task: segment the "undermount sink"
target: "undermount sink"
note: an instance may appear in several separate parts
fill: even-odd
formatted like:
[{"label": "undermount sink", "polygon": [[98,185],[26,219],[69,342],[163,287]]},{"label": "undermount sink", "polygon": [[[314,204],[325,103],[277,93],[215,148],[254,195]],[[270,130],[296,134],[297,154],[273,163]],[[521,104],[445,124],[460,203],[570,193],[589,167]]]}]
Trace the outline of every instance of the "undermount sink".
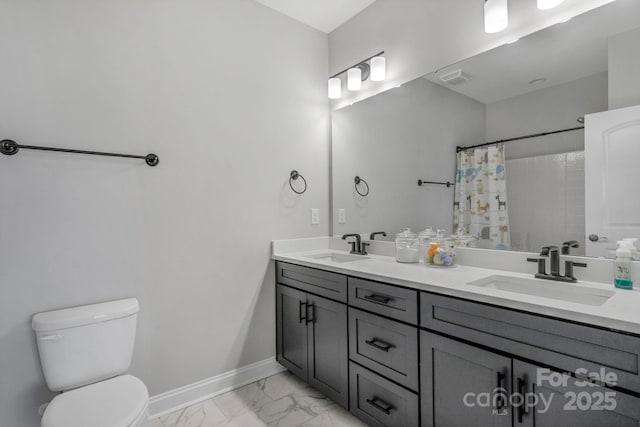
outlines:
[{"label": "undermount sink", "polygon": [[529,279],[498,275],[493,275],[486,278],[467,283],[469,285],[529,295],[594,306],[602,306],[615,292],[611,290],[594,288],[580,285],[536,279]]},{"label": "undermount sink", "polygon": [[324,254],[320,254],[308,256],[308,258],[319,260],[325,260],[338,263],[342,263],[358,261],[365,260],[370,258],[365,256],[359,255],[346,254],[334,253],[326,253]]}]

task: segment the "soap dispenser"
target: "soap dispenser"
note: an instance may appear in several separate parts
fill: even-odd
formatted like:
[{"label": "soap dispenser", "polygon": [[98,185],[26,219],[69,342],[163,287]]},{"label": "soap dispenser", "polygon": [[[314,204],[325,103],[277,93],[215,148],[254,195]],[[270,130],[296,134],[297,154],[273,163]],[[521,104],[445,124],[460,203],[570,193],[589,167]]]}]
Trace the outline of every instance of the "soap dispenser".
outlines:
[{"label": "soap dispenser", "polygon": [[616,251],[616,257],[614,261],[614,283],[617,288],[624,289],[633,289],[632,273],[633,271],[633,262],[631,258],[631,253],[624,241],[618,241],[619,248]]},{"label": "soap dispenser", "polygon": [[623,241],[626,249],[629,249],[631,254],[631,259],[634,261],[640,261],[640,253],[637,248],[636,243],[638,240],[638,238],[624,238]]}]

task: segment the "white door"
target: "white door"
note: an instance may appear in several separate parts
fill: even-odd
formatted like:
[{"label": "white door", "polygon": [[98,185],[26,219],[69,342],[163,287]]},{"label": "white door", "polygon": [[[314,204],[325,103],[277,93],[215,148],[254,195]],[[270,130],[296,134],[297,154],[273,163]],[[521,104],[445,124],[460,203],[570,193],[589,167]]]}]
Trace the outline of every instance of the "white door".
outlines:
[{"label": "white door", "polygon": [[585,116],[585,192],[586,256],[616,256],[610,252],[616,248],[616,241],[628,237],[640,237],[640,105],[632,107],[598,113]]}]

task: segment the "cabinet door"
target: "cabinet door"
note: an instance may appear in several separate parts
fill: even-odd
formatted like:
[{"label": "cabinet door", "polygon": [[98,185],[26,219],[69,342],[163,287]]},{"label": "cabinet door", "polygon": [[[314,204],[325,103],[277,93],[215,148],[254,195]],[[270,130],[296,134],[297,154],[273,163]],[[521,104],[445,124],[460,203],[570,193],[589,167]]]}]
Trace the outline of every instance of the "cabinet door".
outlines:
[{"label": "cabinet door", "polygon": [[347,306],[343,304],[320,297],[308,294],[307,299],[308,343],[309,358],[308,383],[348,410],[348,350],[347,327]]},{"label": "cabinet door", "polygon": [[306,382],[307,380],[307,350],[306,297],[306,293],[281,285],[277,285],[276,318],[277,361]]},{"label": "cabinet door", "polygon": [[604,427],[608,426],[623,427],[628,426],[638,427],[640,423],[640,398],[602,387],[588,384],[565,374],[553,373],[545,368],[514,360],[513,365],[513,389],[516,396],[524,396],[529,404],[514,408],[513,422],[515,427],[545,427],[549,426],[576,427]]},{"label": "cabinet door", "polygon": [[508,404],[508,396],[510,392],[511,359],[488,351],[437,335],[421,331],[420,339],[421,357],[421,393],[422,425],[438,427],[463,426],[490,427],[511,426],[512,420]]}]

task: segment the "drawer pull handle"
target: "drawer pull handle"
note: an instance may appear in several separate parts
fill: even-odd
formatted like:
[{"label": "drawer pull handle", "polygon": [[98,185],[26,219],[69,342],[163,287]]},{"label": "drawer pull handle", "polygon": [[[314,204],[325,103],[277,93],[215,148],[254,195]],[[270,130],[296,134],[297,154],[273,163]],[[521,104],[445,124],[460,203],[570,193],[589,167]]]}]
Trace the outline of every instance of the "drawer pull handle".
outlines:
[{"label": "drawer pull handle", "polygon": [[[308,324],[314,322],[315,318],[315,307],[314,303],[311,303],[306,305],[305,311],[306,317],[306,324]],[[306,310],[310,309],[310,313]]]},{"label": "drawer pull handle", "polygon": [[496,409],[497,411],[501,411],[505,406],[504,398],[504,394],[506,394],[506,391],[503,386],[503,381],[505,377],[505,375],[501,372],[497,372],[497,384],[496,393],[499,393],[496,403]]},{"label": "drawer pull handle", "polygon": [[386,351],[384,352],[389,352],[389,349],[393,348],[394,346],[378,339],[375,338],[370,340],[365,341],[365,343],[379,350]]},{"label": "drawer pull handle", "polygon": [[[305,319],[306,321],[306,309],[307,303],[303,301],[299,301],[299,323],[302,323]],[[303,305],[305,307],[304,311],[304,315],[302,314],[303,312],[303,308],[302,310]]]},{"label": "drawer pull handle", "polygon": [[393,406],[386,403],[376,397],[372,398],[374,399],[366,399],[367,404],[368,403],[375,408],[388,415],[390,415],[392,409],[393,410]]},{"label": "drawer pull handle", "polygon": [[384,304],[388,304],[388,303],[393,300],[390,298],[374,294],[370,294],[372,295],[365,295],[364,298],[371,301],[378,303]]},{"label": "drawer pull handle", "polygon": [[[518,423],[522,423],[524,416],[528,414],[528,406],[524,400],[517,408],[517,417]],[[526,392],[526,381],[518,377],[517,382],[518,393],[522,396],[525,396]]]}]

